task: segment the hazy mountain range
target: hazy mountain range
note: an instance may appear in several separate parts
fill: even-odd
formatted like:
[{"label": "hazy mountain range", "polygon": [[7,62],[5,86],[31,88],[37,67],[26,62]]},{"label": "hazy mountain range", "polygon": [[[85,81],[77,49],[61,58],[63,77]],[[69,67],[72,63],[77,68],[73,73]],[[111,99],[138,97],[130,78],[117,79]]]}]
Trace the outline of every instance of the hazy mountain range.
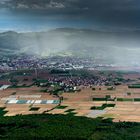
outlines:
[{"label": "hazy mountain range", "polygon": [[99,31],[90,30],[84,29],[58,28],[60,29],[56,29],[44,32],[19,33],[11,31],[2,33],[0,33],[0,54],[2,55],[19,54],[21,53],[34,54],[42,56],[56,55],[67,56],[71,56],[90,57],[102,59],[118,63],[139,63],[138,61],[140,58],[140,32],[138,31],[113,32]]}]

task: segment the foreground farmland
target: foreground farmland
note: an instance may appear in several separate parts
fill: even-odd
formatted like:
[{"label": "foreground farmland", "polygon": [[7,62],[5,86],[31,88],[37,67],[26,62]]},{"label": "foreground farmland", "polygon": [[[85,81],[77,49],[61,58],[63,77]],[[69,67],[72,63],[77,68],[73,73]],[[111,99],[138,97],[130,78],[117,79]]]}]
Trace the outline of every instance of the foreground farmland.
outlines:
[{"label": "foreground farmland", "polygon": [[[112,118],[114,122],[124,121],[135,122],[140,122],[140,89],[138,88],[128,88],[128,86],[122,85],[118,86],[116,86],[116,88],[112,90],[107,86],[94,86],[94,88],[86,87],[81,87],[81,90],[76,92],[68,93],[64,92],[59,95],[64,98],[63,99],[59,105],[59,98],[46,92],[40,92],[41,88],[39,87],[34,87],[36,86],[25,88],[10,88],[0,92],[0,106],[5,112],[4,116],[12,116],[20,114],[24,115],[33,114],[40,114],[44,113],[55,114],[61,114],[65,115],[68,114],[72,114],[76,116],[82,116],[94,118],[99,117],[103,117],[104,119],[108,118]],[[108,100],[106,100],[107,98],[108,96]]]}]

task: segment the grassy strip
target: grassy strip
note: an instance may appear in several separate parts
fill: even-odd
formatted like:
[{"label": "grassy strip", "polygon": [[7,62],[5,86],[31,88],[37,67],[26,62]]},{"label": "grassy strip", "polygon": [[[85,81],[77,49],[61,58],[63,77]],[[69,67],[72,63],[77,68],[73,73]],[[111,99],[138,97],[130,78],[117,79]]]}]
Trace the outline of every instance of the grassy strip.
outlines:
[{"label": "grassy strip", "polygon": [[74,109],[69,109],[64,112],[71,112],[76,110]]},{"label": "grassy strip", "polygon": [[102,110],[108,107],[114,107],[116,105],[114,104],[104,104],[101,106],[95,106],[91,107],[91,110]]},{"label": "grassy strip", "polygon": [[140,102],[140,98],[134,98],[135,103],[136,102]]},{"label": "grassy strip", "polygon": [[128,88],[140,88],[140,84],[131,84],[133,85],[129,85]]},{"label": "grassy strip", "polygon": [[93,101],[106,101],[106,98],[93,98]]},{"label": "grassy strip", "polygon": [[56,109],[64,109],[69,106],[57,106]]},{"label": "grassy strip", "polygon": [[41,108],[37,107],[33,107],[28,110],[30,111],[37,111]]},{"label": "grassy strip", "polygon": [[121,102],[125,101],[129,101],[132,102],[134,100],[131,98],[117,98],[117,101],[123,101]]}]

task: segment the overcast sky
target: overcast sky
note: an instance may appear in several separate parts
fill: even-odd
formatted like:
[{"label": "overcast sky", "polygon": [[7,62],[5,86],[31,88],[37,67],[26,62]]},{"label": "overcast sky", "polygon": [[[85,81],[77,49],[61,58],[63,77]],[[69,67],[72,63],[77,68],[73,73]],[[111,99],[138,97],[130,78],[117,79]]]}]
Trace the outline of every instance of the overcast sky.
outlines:
[{"label": "overcast sky", "polygon": [[120,31],[125,30],[140,30],[140,0],[0,0],[0,31],[10,30],[23,31],[33,31],[48,30],[54,28],[64,27],[85,28],[101,30],[111,30],[109,31],[118,30]]}]

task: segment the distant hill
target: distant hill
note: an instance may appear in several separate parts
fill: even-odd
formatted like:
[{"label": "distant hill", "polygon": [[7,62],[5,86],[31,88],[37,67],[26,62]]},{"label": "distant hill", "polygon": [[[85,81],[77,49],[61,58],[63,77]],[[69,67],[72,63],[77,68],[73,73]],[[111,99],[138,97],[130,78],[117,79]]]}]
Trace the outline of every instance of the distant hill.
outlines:
[{"label": "distant hill", "polygon": [[66,56],[73,56],[88,57],[101,58],[107,60],[113,60],[114,62],[121,61],[124,63],[128,63],[130,60],[135,61],[140,58],[140,46],[139,48],[140,40],[140,33],[139,31],[127,32],[113,32],[97,31],[85,29],[62,28],[61,28],[57,29],[56,29],[44,32],[19,33],[14,32],[10,31],[8,32],[0,33],[0,54],[8,54],[6,55],[13,54],[21,54],[19,53],[35,54],[43,56],[55,55]]}]

